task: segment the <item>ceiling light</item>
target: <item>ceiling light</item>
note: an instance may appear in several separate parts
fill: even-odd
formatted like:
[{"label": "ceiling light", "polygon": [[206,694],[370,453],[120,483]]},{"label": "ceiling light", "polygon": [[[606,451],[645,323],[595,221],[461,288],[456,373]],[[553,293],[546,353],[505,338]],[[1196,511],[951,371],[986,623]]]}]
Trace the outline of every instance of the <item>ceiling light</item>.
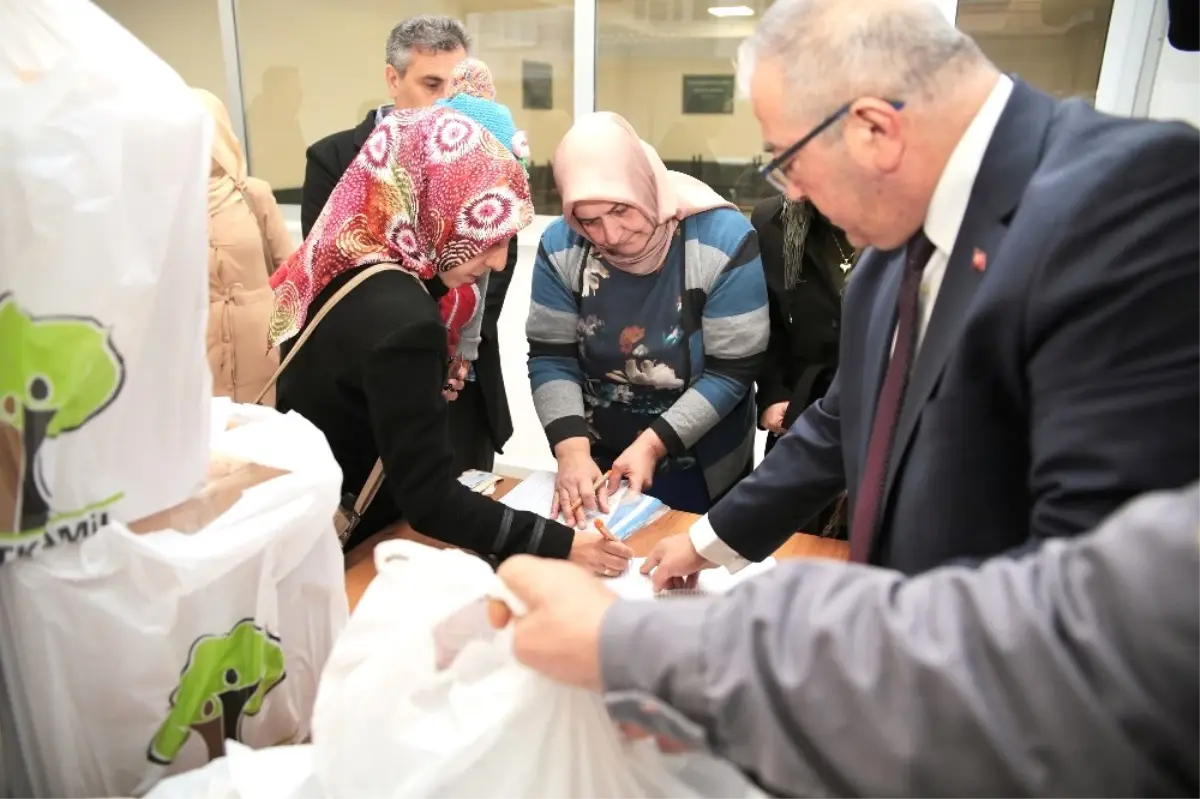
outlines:
[{"label": "ceiling light", "polygon": [[755,12],[751,7],[744,6],[725,6],[709,7],[707,10],[709,14],[718,17],[748,17],[753,16]]}]

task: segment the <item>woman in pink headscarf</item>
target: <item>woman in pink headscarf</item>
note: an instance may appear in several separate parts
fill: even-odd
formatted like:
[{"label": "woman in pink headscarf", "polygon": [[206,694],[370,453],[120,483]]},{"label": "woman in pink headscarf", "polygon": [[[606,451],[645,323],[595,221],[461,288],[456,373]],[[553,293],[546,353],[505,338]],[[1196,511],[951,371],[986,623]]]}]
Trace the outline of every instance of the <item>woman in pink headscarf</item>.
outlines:
[{"label": "woman in pink headscarf", "polygon": [[766,291],[755,231],[738,209],[696,178],[667,170],[653,148],[641,140],[627,121],[613,113],[597,113],[581,118],[562,141],[553,162],[564,214],[545,231],[536,263],[529,320],[530,372],[535,405],[559,465],[553,513],[563,511],[582,524],[588,510],[607,507],[607,496],[622,480],[676,508],[701,514],[750,468],[755,418],[751,387],[766,349],[769,325]]},{"label": "woman in pink headscarf", "polygon": [[[403,516],[422,534],[500,560],[518,552],[572,559],[600,573],[623,569],[632,552],[594,532],[578,532],[531,513],[511,510],[460,485],[453,470],[445,397],[450,340],[457,340],[463,320],[443,313],[431,292],[452,291],[504,266],[509,239],[533,219],[526,174],[508,148],[473,120],[446,106],[394,112],[378,125],[333,192],[303,245],[274,276],[275,304],[270,329],[270,344],[298,348],[278,383],[278,409],[297,411],[323,431],[343,472],[344,508],[352,506],[378,459],[386,479],[347,542],[349,548]],[[330,307],[331,298],[368,268],[383,264],[391,268],[372,275]],[[329,310],[304,343],[294,343],[328,306]]]}]

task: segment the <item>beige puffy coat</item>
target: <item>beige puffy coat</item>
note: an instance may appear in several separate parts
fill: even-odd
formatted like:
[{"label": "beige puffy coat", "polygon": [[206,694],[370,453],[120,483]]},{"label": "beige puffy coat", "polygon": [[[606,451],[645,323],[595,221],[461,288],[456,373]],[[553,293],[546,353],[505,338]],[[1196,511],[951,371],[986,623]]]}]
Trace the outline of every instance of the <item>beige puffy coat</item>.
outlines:
[{"label": "beige puffy coat", "polygon": [[[212,374],[214,396],[228,396],[240,403],[251,403],[278,366],[278,352],[267,350],[267,330],[273,307],[273,295],[268,282],[269,275],[291,254],[294,248],[280,211],[268,184],[254,178],[246,178],[242,192],[250,195],[250,205],[242,198],[210,216],[208,265],[210,307],[207,337],[207,353]],[[264,232],[272,263],[267,265],[263,239]],[[263,401],[270,406],[274,400],[273,389]],[[257,220],[251,210],[251,204],[258,213]]]},{"label": "beige puffy coat", "polygon": [[[208,185],[209,251],[208,265],[210,307],[206,349],[213,378],[213,396],[228,396],[240,403],[253,402],[277,367],[278,354],[267,350],[267,330],[273,307],[273,294],[269,286],[269,275],[290,256],[294,248],[277,204],[267,183],[247,176],[245,158],[223,103],[208,91],[195,90],[214,123],[210,176]],[[274,404],[273,390],[264,399],[264,404]]]}]

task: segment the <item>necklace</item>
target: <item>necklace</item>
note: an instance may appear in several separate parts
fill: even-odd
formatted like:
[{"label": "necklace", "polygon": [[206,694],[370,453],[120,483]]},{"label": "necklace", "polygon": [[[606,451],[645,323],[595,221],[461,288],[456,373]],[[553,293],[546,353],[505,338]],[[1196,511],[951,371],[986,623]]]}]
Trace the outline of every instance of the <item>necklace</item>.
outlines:
[{"label": "necklace", "polygon": [[851,250],[851,256],[847,255],[840,242],[835,232],[832,237],[842,260],[839,266],[843,276],[842,283],[838,291],[839,297],[844,295],[845,287],[849,278],[849,274],[853,267],[851,259],[855,251]]},{"label": "necklace", "polygon": [[848,274],[852,267],[851,256],[847,256],[846,252],[842,247],[836,234],[834,234],[833,239],[840,255],[842,260],[839,266],[844,276]]}]

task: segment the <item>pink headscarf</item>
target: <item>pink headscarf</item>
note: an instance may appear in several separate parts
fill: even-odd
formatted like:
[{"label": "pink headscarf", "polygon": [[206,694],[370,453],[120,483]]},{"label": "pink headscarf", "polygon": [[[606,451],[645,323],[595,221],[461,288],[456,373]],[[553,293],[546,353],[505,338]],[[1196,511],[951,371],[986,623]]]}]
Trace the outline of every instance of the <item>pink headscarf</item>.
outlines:
[{"label": "pink headscarf", "polygon": [[553,162],[555,180],[562,197],[563,215],[568,225],[582,236],[588,237],[574,216],[574,206],[580,202],[602,201],[629,205],[644,214],[656,228],[645,250],[634,256],[623,255],[595,247],[609,264],[631,274],[649,274],[660,268],[664,262],[679,221],[701,212],[722,207],[737,208],[704,183],[685,174],[667,170],[654,148],[642,140],[623,117],[611,112],[596,112],[583,117],[569,130],[557,149]]}]

